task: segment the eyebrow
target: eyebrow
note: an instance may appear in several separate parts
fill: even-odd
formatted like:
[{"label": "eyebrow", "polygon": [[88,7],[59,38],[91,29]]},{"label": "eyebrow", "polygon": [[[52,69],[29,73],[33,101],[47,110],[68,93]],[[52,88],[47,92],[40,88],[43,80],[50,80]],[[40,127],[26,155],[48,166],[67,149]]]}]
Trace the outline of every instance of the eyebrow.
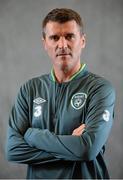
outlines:
[{"label": "eyebrow", "polygon": [[[58,36],[59,37],[61,35],[57,34],[56,34],[49,35],[49,38],[52,38],[56,36],[57,37]],[[75,34],[73,33],[67,33],[63,36],[75,36]]]},{"label": "eyebrow", "polygon": [[75,34],[73,33],[66,33],[65,37],[66,36],[75,36]]},{"label": "eyebrow", "polygon": [[52,34],[54,35],[49,35],[49,38],[58,37],[60,36],[57,34]]}]

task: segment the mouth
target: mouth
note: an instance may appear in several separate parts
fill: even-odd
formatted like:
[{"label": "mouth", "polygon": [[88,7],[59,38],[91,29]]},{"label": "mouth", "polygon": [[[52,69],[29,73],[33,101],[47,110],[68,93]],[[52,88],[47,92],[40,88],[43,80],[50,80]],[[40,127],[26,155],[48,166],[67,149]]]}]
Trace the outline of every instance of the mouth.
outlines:
[{"label": "mouth", "polygon": [[70,52],[69,54],[67,53],[59,53],[61,54],[57,54],[56,57],[61,56],[71,56]]}]

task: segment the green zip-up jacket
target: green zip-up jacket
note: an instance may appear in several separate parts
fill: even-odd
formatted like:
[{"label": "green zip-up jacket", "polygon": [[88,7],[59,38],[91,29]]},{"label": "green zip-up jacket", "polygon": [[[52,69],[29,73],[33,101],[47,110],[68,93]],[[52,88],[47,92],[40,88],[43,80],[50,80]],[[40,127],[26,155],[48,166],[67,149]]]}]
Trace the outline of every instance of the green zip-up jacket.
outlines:
[{"label": "green zip-up jacket", "polygon": [[[65,82],[60,84],[56,82],[52,71],[51,73],[43,76],[31,79],[22,86],[18,94],[9,119],[8,140],[7,139],[6,155],[9,161],[15,161],[13,162],[28,164],[27,178],[32,179],[36,179],[40,178],[47,179],[101,179],[105,179],[109,178],[108,172],[104,160],[103,153],[104,155],[105,144],[108,138],[112,126],[115,96],[114,90],[109,82],[103,78],[96,75],[88,71],[85,64],[71,79],[69,82]],[[79,127],[83,122],[86,126],[85,131],[79,136],[73,136],[72,133],[75,128]]]}]

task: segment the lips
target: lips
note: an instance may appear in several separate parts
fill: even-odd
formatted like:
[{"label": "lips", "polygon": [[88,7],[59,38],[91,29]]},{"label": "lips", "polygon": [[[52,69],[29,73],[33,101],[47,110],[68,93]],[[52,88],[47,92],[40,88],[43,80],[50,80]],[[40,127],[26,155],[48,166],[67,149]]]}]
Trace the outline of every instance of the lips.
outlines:
[{"label": "lips", "polygon": [[56,57],[61,56],[72,56],[72,55],[69,49],[57,49],[56,53]]},{"label": "lips", "polygon": [[57,53],[56,56],[56,57],[61,56],[72,56],[72,54],[67,52],[62,53],[64,52],[59,52],[61,53]]},{"label": "lips", "polygon": [[66,56],[71,54],[57,54],[57,56]]}]

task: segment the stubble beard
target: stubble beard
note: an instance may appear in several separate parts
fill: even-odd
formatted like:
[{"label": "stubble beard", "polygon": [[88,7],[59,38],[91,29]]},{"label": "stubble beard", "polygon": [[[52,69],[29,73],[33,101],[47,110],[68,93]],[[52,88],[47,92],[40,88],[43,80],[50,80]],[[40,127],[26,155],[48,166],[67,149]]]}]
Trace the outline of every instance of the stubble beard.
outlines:
[{"label": "stubble beard", "polygon": [[[66,57],[62,57],[60,60],[59,65],[59,70],[64,72],[66,74],[69,72],[72,67],[72,64],[69,62],[73,60],[69,59],[66,59]],[[68,61],[68,62],[67,63],[67,61]]]}]

